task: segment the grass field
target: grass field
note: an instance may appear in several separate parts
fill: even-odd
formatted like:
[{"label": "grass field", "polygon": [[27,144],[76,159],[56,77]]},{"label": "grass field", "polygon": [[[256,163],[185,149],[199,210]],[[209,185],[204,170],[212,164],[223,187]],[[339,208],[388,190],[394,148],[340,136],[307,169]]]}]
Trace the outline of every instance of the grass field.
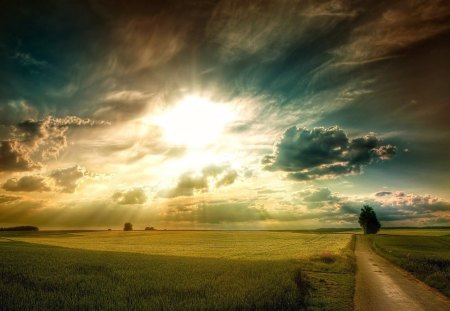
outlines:
[{"label": "grass field", "polygon": [[156,232],[85,232],[69,233],[65,232],[11,233],[1,232],[0,237],[0,250],[2,257],[0,264],[0,298],[2,310],[60,310],[64,309],[121,310],[159,309],[164,310],[206,310],[217,309],[240,310],[244,309],[265,310],[353,310],[354,268],[352,253],[352,239],[350,234],[310,234],[290,232],[160,231]]},{"label": "grass field", "polygon": [[450,230],[404,230],[396,229],[383,232],[388,234],[374,235],[370,236],[374,248],[378,253],[410,272],[429,285],[436,288],[449,297],[450,297]]},{"label": "grass field", "polygon": [[388,228],[386,229],[382,228],[379,233],[379,235],[398,235],[419,236],[441,236],[450,235],[450,229],[398,229],[394,229]]}]

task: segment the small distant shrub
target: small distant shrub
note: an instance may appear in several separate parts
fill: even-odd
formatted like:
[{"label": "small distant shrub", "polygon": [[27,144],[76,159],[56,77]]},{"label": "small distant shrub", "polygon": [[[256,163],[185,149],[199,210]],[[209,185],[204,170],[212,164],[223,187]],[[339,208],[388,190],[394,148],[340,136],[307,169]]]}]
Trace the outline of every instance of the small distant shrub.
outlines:
[{"label": "small distant shrub", "polygon": [[326,264],[331,264],[337,261],[338,257],[338,255],[327,252],[324,252],[312,258],[313,260],[322,262]]},{"label": "small distant shrub", "polygon": [[145,227],[145,231],[151,231],[156,230],[154,227]]},{"label": "small distant shrub", "polygon": [[122,230],[127,231],[132,231],[133,229],[132,224],[128,222],[124,224],[124,229]]}]

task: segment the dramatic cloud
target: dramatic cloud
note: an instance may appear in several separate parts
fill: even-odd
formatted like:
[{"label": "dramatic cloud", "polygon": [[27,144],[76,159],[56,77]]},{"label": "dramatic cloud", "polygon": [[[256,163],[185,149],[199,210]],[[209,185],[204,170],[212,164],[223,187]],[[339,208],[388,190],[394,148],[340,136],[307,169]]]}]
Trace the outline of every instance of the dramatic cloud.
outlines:
[{"label": "dramatic cloud", "polygon": [[25,176],[18,179],[14,178],[7,180],[5,184],[3,185],[3,189],[10,191],[23,191],[27,192],[36,191],[50,191],[51,189],[47,182],[46,178],[39,176]]},{"label": "dramatic cloud", "polygon": [[95,174],[89,171],[82,167],[77,165],[64,169],[60,169],[52,171],[49,176],[54,179],[57,190],[63,192],[71,193],[75,192],[79,185],[87,178],[91,177],[95,177]]},{"label": "dramatic cloud", "polygon": [[[367,196],[347,196],[337,193],[333,193],[327,188],[316,188],[298,192],[293,195],[292,200],[284,203],[284,208],[270,211],[270,218],[282,221],[293,221],[310,219],[314,219],[326,226],[330,223],[339,224],[355,227],[358,226],[357,219],[362,207],[368,205],[374,208],[378,217],[384,226],[409,225],[433,225],[438,218],[441,224],[444,223],[450,224],[450,201],[435,196],[409,193],[384,191]],[[380,197],[379,193],[384,193]]]},{"label": "dramatic cloud", "polygon": [[0,171],[28,171],[41,168],[40,164],[31,160],[27,151],[23,149],[21,144],[16,141],[2,141],[0,147]]},{"label": "dramatic cloud", "polygon": [[[372,204],[385,224],[448,224],[449,129],[450,93],[450,1],[440,0],[364,1],[342,0],[187,1],[97,0],[64,2],[63,1],[6,1],[1,10],[0,49],[0,222],[81,226],[131,223],[157,226],[166,222],[176,229],[178,219],[185,228],[261,228],[298,229],[325,226],[356,226],[361,205]],[[51,18],[43,18],[43,12],[51,12]],[[16,198],[1,195],[21,193]]]},{"label": "dramatic cloud", "polygon": [[395,207],[409,210],[416,213],[425,213],[441,211],[450,211],[450,202],[444,200],[438,197],[428,194],[423,195],[419,194],[410,193],[406,193],[402,191],[394,192],[388,195],[383,196],[383,199],[376,200],[381,204],[382,207]]},{"label": "dramatic cloud", "polygon": [[322,127],[311,129],[291,127],[285,131],[279,142],[275,145],[273,154],[265,156],[262,161],[265,169],[271,171],[282,171],[289,172],[288,178],[296,180],[308,180],[324,178],[334,178],[340,175],[356,174],[361,172],[362,167],[377,161],[390,159],[395,155],[396,147],[391,145],[381,145],[381,140],[371,133],[363,137],[360,137],[349,140],[345,132],[337,127],[324,128]]},{"label": "dramatic cloud", "polygon": [[186,173],[180,176],[176,185],[174,188],[161,191],[159,194],[160,197],[171,198],[182,196],[192,196],[196,191],[201,192],[207,192],[211,187],[220,188],[220,187],[230,185],[235,182],[238,176],[237,172],[226,165],[221,166],[215,165],[211,165],[204,168],[201,173],[197,174],[193,173]]},{"label": "dramatic cloud", "polygon": [[125,205],[132,204],[143,204],[147,201],[147,197],[143,189],[139,188],[134,188],[136,189],[132,189],[123,191],[116,191],[112,196],[113,201],[114,201],[119,204]]},{"label": "dramatic cloud", "polygon": [[[438,218],[446,218],[448,223],[450,223],[450,202],[444,199],[435,196],[401,192],[390,192],[385,191],[376,193],[372,196],[366,197],[340,197],[337,204],[341,213],[350,216],[359,214],[360,210],[363,205],[367,205],[372,206],[375,210],[379,219],[387,224],[390,222],[397,222],[399,225],[402,222],[410,222],[410,224],[426,224],[432,222]],[[381,192],[383,195],[379,195]]]},{"label": "dramatic cloud", "polygon": [[104,122],[93,121],[88,119],[84,119],[74,116],[67,116],[63,118],[57,118],[50,116],[38,121],[30,120],[22,122],[15,126],[14,136],[16,141],[18,141],[28,153],[38,153],[43,160],[57,156],[61,150],[67,147],[67,132],[70,127],[91,126],[109,124]]},{"label": "dramatic cloud", "polygon": [[[41,168],[42,164],[38,161],[52,158],[56,158],[61,150],[67,147],[67,132],[70,127],[75,127],[105,125],[109,123],[100,121],[100,122],[87,119],[82,119],[75,116],[67,116],[63,118],[57,118],[50,116],[38,121],[30,120],[24,121],[12,126],[10,135],[12,139],[0,142],[0,171],[28,171]],[[20,109],[28,109],[27,106],[20,106]]]}]

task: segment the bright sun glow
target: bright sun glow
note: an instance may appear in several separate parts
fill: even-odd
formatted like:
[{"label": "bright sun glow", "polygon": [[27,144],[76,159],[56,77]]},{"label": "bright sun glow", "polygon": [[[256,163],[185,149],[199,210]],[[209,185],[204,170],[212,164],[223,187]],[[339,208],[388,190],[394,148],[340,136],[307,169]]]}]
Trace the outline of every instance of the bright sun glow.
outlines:
[{"label": "bright sun glow", "polygon": [[222,134],[227,124],[235,119],[235,114],[229,105],[213,103],[203,98],[195,96],[189,96],[184,99],[175,106],[165,111],[161,114],[152,118],[153,122],[160,126],[163,130],[165,141],[179,145],[184,145],[188,147],[195,148],[206,146],[216,141]]}]

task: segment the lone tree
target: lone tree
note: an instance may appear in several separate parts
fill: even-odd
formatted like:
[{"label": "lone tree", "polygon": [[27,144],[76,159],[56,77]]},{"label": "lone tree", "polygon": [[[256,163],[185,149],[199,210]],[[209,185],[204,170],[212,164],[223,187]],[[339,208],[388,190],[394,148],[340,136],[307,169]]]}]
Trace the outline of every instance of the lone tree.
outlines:
[{"label": "lone tree", "polygon": [[132,231],[133,229],[132,224],[128,222],[124,224],[124,229],[122,230],[127,231]]},{"label": "lone tree", "polygon": [[375,234],[380,230],[381,226],[381,225],[378,220],[375,212],[372,207],[366,205],[361,209],[361,213],[359,217],[359,221],[358,221],[361,227],[363,228],[364,234]]}]

